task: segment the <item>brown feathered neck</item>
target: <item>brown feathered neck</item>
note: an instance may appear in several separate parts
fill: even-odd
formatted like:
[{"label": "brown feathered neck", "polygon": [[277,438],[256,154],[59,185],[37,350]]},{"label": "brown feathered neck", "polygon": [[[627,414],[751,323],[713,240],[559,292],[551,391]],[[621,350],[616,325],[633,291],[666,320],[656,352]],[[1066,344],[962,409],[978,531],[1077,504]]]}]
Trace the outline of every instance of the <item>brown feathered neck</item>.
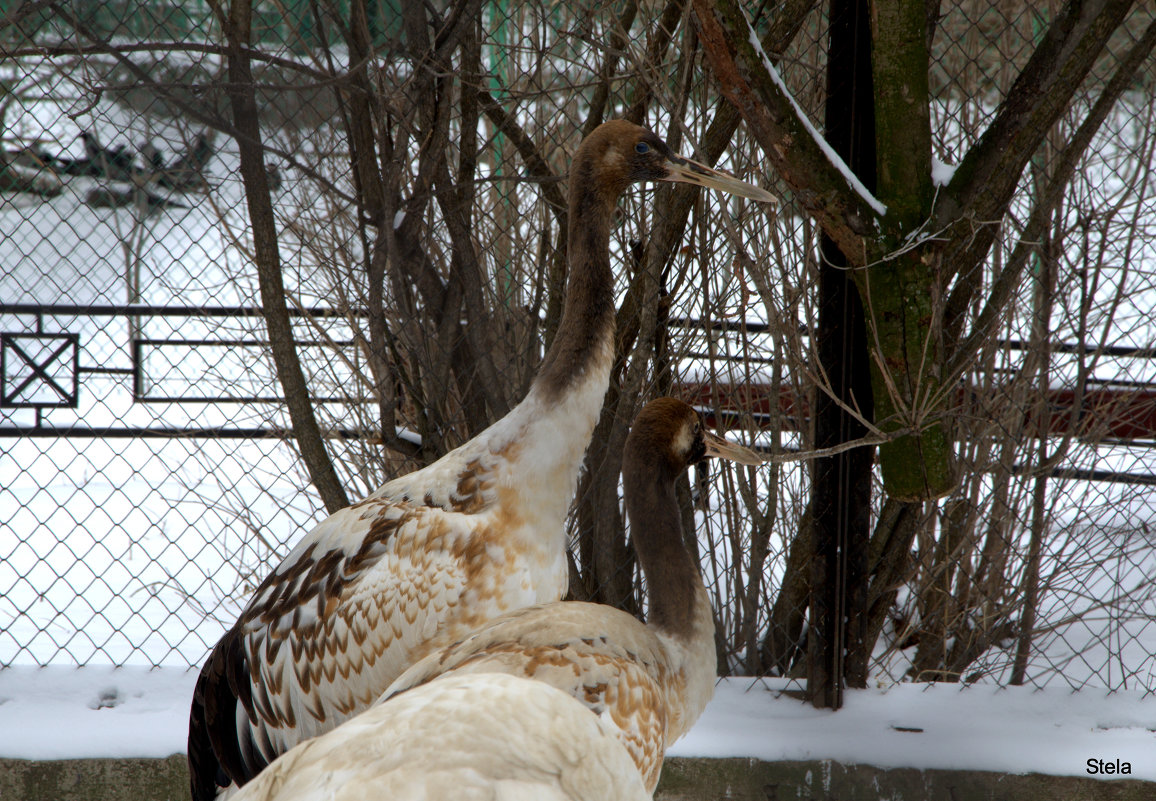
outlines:
[{"label": "brown feathered neck", "polygon": [[568,281],[561,320],[553,342],[542,363],[536,383],[550,398],[556,398],[603,359],[608,376],[609,354],[615,327],[614,281],[610,263],[609,244],[612,221],[618,199],[632,182],[662,177],[660,172],[643,169],[634,151],[638,141],[644,140],[658,152],[669,152],[657,136],[632,123],[618,120],[605,123],[583,140],[573,159],[569,176],[568,247]]},{"label": "brown feathered neck", "polygon": [[674,635],[689,637],[693,631],[696,597],[702,583],[698,568],[685,543],[675,484],[689,465],[704,458],[701,437],[696,438],[694,427],[698,420],[697,414],[687,405],[671,399],[661,399],[648,405],[638,417],[627,440],[622,469],[626,510],[630,520],[632,537],[647,584],[649,599],[648,625]]}]

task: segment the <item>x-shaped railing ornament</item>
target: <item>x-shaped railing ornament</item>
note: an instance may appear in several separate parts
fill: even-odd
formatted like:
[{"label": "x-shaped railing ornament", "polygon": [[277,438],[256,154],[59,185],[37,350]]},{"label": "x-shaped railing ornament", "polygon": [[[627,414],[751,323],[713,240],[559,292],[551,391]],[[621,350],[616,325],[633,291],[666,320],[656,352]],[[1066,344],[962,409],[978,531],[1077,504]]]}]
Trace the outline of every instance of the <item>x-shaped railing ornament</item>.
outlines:
[{"label": "x-shaped railing ornament", "polygon": [[[2,333],[0,337],[0,406],[11,408],[44,407],[65,407],[74,408],[77,404],[79,335],[73,333],[47,334]],[[40,386],[52,390],[60,400],[49,401],[35,400],[19,401],[20,396],[37,380],[41,382]],[[45,341],[59,341],[60,345],[48,349],[35,356],[20,344],[20,340]],[[59,361],[69,373],[63,378],[66,383],[71,378],[71,387],[66,386],[59,377],[49,372]],[[71,364],[62,361],[62,356],[70,355]],[[27,375],[20,375],[26,368],[32,372]]]}]

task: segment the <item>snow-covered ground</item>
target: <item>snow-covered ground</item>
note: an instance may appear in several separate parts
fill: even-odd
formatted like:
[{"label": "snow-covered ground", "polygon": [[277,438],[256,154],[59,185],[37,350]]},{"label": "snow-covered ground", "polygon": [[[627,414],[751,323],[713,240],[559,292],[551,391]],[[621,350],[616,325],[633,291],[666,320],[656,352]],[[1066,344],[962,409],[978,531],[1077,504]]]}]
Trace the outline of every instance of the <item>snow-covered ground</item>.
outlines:
[{"label": "snow-covered ground", "polygon": [[[887,690],[849,691],[842,711],[818,710],[781,692],[785,684],[774,680],[723,679],[699,723],[668,754],[686,757],[749,757],[767,760],[833,759],[847,764],[1088,776],[1089,759],[1130,765],[1129,777],[1156,782],[1156,696],[1125,692],[1042,690],[977,686],[903,684]],[[16,667],[0,671],[0,757],[36,759],[108,757],[161,757],[185,752],[188,706],[196,676],[195,670],[91,667],[81,668],[51,667]]]}]

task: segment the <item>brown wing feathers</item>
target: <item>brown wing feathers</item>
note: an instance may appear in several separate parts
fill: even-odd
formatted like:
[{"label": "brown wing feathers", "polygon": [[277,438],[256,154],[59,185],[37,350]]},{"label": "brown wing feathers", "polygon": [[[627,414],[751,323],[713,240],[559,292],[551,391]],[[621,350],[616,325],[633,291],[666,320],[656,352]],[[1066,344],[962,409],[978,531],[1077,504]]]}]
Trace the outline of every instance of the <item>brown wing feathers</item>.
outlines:
[{"label": "brown wing feathers", "polygon": [[[234,625],[215,646],[198,677],[190,715],[189,756],[193,801],[212,801],[219,787],[227,787],[231,781],[241,786],[256,775],[280,752],[269,741],[266,727],[291,728],[297,725],[292,707],[274,700],[282,693],[284,680],[294,681],[275,670],[262,670],[260,666],[274,663],[282,646],[291,649],[292,662],[303,667],[295,675],[304,693],[323,676],[334,679],[316,659],[339,646],[332,630],[333,618],[345,589],[383,556],[397,530],[419,512],[415,509],[399,515],[383,514],[393,505],[379,500],[359,503],[372,518],[366,535],[353,554],[334,547],[317,556],[318,543],[311,543],[291,564],[269,574],[255,590],[251,601]],[[304,697],[316,705],[307,711],[320,721],[326,717],[318,698]],[[256,666],[250,662],[249,651],[259,655]],[[366,654],[371,661],[378,654]]]},{"label": "brown wing feathers", "polygon": [[[212,801],[219,788],[228,786],[231,781],[243,784],[261,771],[276,754],[268,741],[257,742],[248,721],[275,720],[292,715],[291,709],[279,715],[266,695],[279,692],[279,681],[268,687],[261,685],[258,676],[252,676],[244,635],[246,628],[256,620],[266,626],[265,649],[270,658],[280,645],[285,631],[275,633],[279,623],[300,624],[302,608],[316,597],[318,619],[323,620],[327,607],[341,590],[343,553],[332,549],[319,559],[312,558],[316,545],[311,545],[288,571],[268,575],[254,594],[254,600],[229,632],[217,643],[203,667],[196,684],[191,712],[188,748],[193,801]],[[254,703],[253,688],[255,683],[263,696]],[[264,727],[257,726],[258,736],[264,733]],[[278,721],[293,726],[292,719]]]},{"label": "brown wing feathers", "polygon": [[248,662],[240,636],[234,628],[219,641],[201,671],[194,691],[188,747],[193,801],[212,801],[219,788],[228,786],[232,778],[254,776],[267,765],[268,761],[253,741],[248,727],[241,728],[238,724],[239,707],[252,716],[253,706],[248,673]]}]

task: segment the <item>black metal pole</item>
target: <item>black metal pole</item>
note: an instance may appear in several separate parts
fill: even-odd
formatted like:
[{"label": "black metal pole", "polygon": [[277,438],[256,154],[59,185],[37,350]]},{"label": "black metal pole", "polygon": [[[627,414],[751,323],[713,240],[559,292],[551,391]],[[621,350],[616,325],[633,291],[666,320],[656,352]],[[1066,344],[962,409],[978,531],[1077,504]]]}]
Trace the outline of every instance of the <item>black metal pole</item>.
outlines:
[{"label": "black metal pole", "polygon": [[[812,491],[814,560],[812,569],[811,624],[808,646],[808,690],[814,706],[840,708],[844,686],[866,686],[867,587],[871,476],[874,449],[866,446],[814,461]],[[815,406],[815,446],[824,449],[864,436],[866,429],[847,408],[856,409],[870,420],[873,408],[863,308],[843,255],[831,240],[824,236],[821,246],[822,261],[819,271],[819,308],[815,347],[824,372],[830,382],[829,393],[818,391]],[[827,141],[870,190],[875,185],[875,143],[868,0],[831,0],[825,125]]]}]

